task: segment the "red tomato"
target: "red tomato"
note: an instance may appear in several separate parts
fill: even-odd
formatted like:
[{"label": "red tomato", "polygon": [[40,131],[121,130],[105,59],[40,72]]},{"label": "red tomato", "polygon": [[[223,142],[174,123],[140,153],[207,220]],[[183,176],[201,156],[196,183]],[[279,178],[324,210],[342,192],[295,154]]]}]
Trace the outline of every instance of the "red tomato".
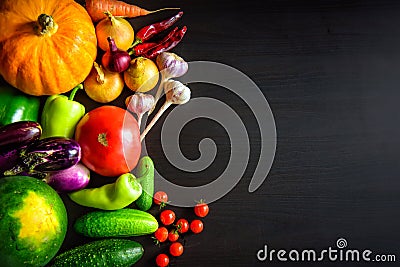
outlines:
[{"label": "red tomato", "polygon": [[197,204],[196,204],[194,208],[194,210],[195,214],[199,217],[203,217],[207,216],[207,215],[209,212],[209,208],[207,204],[205,203],[201,202]]},{"label": "red tomato", "polygon": [[167,228],[163,227],[159,227],[155,232],[154,235],[155,239],[159,242],[163,242],[167,240],[168,236],[168,232]]},{"label": "red tomato", "polygon": [[183,254],[183,245],[179,242],[175,242],[173,243],[172,243],[169,249],[169,251],[171,255],[177,257]]},{"label": "red tomato", "polygon": [[164,225],[168,225],[172,224],[175,220],[175,213],[171,210],[165,210],[161,212],[160,216],[160,220]]},{"label": "red tomato", "polygon": [[182,233],[186,233],[189,229],[189,222],[185,219],[179,219],[176,224],[177,228],[177,231],[182,234]]},{"label": "red tomato", "polygon": [[75,137],[76,141],[80,144],[82,153],[82,161],[89,169],[103,176],[118,176],[131,171],[136,166],[140,156],[141,150],[140,133],[136,119],[128,112],[121,108],[114,106],[109,106],[105,105],[88,112],[79,122],[76,128]]},{"label": "red tomato", "polygon": [[178,240],[179,236],[178,232],[175,230],[171,230],[168,234],[168,240],[172,242],[174,242]]},{"label": "red tomato", "polygon": [[190,224],[190,228],[193,233],[197,234],[203,231],[203,225],[202,221],[195,219],[197,220],[193,220]]},{"label": "red tomato", "polygon": [[164,207],[168,201],[168,195],[163,191],[158,191],[154,194],[153,199],[154,197],[154,203],[157,205],[161,205],[159,206]]},{"label": "red tomato", "polygon": [[157,266],[161,267],[165,267],[168,266],[169,262],[169,257],[165,254],[159,254],[156,258],[156,262]]}]

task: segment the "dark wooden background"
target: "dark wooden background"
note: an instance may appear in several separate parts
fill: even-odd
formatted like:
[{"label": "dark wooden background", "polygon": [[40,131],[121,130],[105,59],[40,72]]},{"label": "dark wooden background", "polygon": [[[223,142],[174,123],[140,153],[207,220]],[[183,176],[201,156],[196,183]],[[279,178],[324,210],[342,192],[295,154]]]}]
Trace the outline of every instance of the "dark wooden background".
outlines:
[{"label": "dark wooden background", "polygon": [[[183,42],[173,50],[188,61],[200,60],[213,61],[227,64],[244,72],[258,85],[269,102],[275,118],[278,139],[275,160],[267,179],[257,191],[251,194],[246,190],[258,160],[260,135],[257,124],[248,107],[237,97],[222,88],[199,84],[192,87],[193,97],[209,96],[222,100],[238,112],[248,128],[252,151],[249,165],[240,183],[227,195],[211,205],[210,215],[204,219],[205,229],[201,235],[187,235],[184,240],[185,246],[184,255],[171,261],[172,266],[294,266],[294,263],[259,262],[255,254],[266,244],[272,249],[315,249],[319,251],[330,246],[334,247],[339,237],[347,238],[349,248],[371,250],[375,253],[394,254],[399,258],[400,232],[397,228],[400,224],[400,163],[399,150],[400,122],[399,118],[400,50],[400,2],[395,0],[331,1],[260,0],[234,1],[189,0],[155,1],[134,1],[138,5],[151,10],[167,6],[180,8],[186,13],[178,25],[188,25],[188,32]],[[212,121],[200,119],[187,124],[181,135],[183,153],[189,158],[198,158],[198,142],[205,137],[211,137],[218,145],[219,155],[211,167],[199,174],[184,173],[170,165],[161,152],[159,136],[160,122],[147,137],[147,149],[159,172],[178,183],[196,185],[208,182],[222,172],[228,161],[230,144],[222,127]],[[154,266],[155,255],[166,250],[167,246],[155,247],[149,237],[135,238],[145,246],[145,256],[136,266]],[[129,20],[136,30],[147,24],[171,16],[174,10]],[[70,229],[62,250],[87,242]],[[367,264],[332,262],[326,261],[322,263],[296,263],[295,266],[363,266]],[[76,217],[87,212],[64,197],[72,224]],[[89,110],[97,106],[80,91],[76,99],[85,103]],[[179,216],[193,218],[191,208],[174,208]],[[121,97],[112,103],[121,106],[125,97],[131,93],[126,89]],[[94,175],[92,184],[105,182]],[[383,266],[398,266],[386,262]],[[379,266],[374,263],[367,266]]]}]

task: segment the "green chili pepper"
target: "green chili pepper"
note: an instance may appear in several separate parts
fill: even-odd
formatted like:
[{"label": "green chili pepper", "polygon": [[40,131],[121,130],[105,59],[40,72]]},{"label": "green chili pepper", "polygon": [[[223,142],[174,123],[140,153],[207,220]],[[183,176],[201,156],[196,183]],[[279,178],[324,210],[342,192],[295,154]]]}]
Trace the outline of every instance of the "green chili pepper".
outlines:
[{"label": "green chili pepper", "polygon": [[70,199],[80,205],[90,207],[106,210],[115,210],[123,208],[129,205],[139,198],[142,192],[142,187],[133,174],[127,173],[118,177],[114,184],[108,184],[98,188],[84,189],[69,194]]},{"label": "green chili pepper", "polygon": [[0,126],[8,125],[14,122],[23,121],[37,121],[38,119],[40,104],[40,98],[38,97],[28,95],[21,92],[7,83],[3,80],[0,80]]},{"label": "green chili pepper", "polygon": [[41,125],[43,130],[41,138],[43,138],[59,136],[71,138],[73,137],[76,126],[79,121],[85,113],[85,107],[81,104],[79,102],[73,101],[75,95],[78,90],[83,88],[82,84],[78,84],[71,92],[69,97],[62,95],[53,95],[47,98],[42,113],[41,121]]}]

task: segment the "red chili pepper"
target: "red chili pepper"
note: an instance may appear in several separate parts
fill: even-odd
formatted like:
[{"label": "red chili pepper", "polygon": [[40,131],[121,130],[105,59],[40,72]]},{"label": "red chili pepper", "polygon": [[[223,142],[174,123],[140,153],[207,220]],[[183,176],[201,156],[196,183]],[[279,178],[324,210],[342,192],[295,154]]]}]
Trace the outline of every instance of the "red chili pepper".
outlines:
[{"label": "red chili pepper", "polygon": [[135,38],[135,42],[133,43],[132,47],[140,43],[142,43],[148,40],[155,35],[169,28],[170,27],[178,20],[183,16],[183,11],[182,11],[170,18],[163,21],[152,24],[144,27],[140,29],[137,33]]},{"label": "red chili pepper", "polygon": [[154,48],[159,46],[163,44],[175,35],[175,34],[178,30],[178,27],[176,27],[167,34],[162,40],[156,43],[143,43],[139,44],[132,48],[132,51],[129,53],[137,56],[143,55],[146,51],[147,51]]},{"label": "red chili pepper", "polygon": [[146,51],[158,45],[158,43],[140,43],[133,47],[131,51],[129,53],[130,55],[139,56],[145,52]]},{"label": "red chili pepper", "polygon": [[141,55],[143,56],[152,59],[163,52],[164,52],[168,51],[176,46],[183,38],[187,30],[186,26],[183,27],[183,28],[178,31],[175,32],[174,35],[165,41],[161,43],[155,47],[146,51]]}]

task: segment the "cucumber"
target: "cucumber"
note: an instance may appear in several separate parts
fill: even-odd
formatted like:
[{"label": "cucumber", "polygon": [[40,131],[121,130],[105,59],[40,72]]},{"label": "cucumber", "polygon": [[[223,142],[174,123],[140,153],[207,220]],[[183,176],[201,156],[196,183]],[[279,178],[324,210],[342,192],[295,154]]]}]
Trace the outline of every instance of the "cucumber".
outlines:
[{"label": "cucumber", "polygon": [[143,255],[144,251],[143,246],[139,243],[131,240],[121,239],[106,239],[104,240],[97,240],[74,248],[59,255],[54,258],[51,266],[56,267],[87,267],[98,266],[129,267],[136,263]]},{"label": "cucumber", "polygon": [[134,202],[140,210],[145,211],[149,210],[151,207],[153,202],[154,186],[154,166],[153,162],[150,157],[146,156],[141,158],[138,164],[136,176],[138,180],[142,187],[142,193],[139,198]]},{"label": "cucumber", "polygon": [[73,227],[76,232],[85,236],[98,238],[111,237],[124,237],[144,235],[154,233],[158,227],[158,223],[155,217],[148,213],[143,211],[132,209],[119,209],[121,210],[109,211],[94,211],[86,214],[76,220]]}]

